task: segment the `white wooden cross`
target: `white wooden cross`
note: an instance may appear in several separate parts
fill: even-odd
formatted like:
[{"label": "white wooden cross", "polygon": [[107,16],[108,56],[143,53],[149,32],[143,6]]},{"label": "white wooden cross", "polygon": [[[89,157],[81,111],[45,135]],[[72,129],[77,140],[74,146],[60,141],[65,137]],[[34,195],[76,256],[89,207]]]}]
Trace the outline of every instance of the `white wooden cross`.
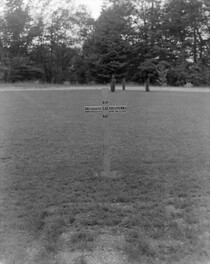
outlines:
[{"label": "white wooden cross", "polygon": [[102,106],[85,106],[84,109],[85,113],[91,113],[102,112],[103,121],[104,141],[104,160],[103,164],[104,168],[103,173],[104,176],[110,177],[111,173],[110,168],[110,151],[109,122],[109,113],[112,112],[110,113],[126,112],[127,110],[127,106],[125,105],[109,106],[109,96],[108,98],[109,93],[109,89],[107,88],[103,88],[102,91]]}]

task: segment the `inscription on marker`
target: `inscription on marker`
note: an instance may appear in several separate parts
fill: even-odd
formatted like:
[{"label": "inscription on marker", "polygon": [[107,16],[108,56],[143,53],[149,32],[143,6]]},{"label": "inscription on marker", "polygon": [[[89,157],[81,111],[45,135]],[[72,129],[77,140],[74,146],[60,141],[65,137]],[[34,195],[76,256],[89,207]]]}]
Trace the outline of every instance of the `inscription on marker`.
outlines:
[{"label": "inscription on marker", "polygon": [[84,110],[86,113],[89,112],[102,112],[102,107],[100,106],[85,106]]},{"label": "inscription on marker", "polygon": [[110,106],[109,108],[109,112],[126,112],[127,110],[127,106],[123,106],[119,105],[120,106]]}]

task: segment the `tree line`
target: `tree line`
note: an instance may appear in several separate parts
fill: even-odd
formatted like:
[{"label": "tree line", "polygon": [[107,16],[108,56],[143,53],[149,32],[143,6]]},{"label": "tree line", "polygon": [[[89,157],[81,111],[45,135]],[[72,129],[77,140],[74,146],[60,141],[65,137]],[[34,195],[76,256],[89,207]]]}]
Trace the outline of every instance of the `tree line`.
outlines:
[{"label": "tree line", "polygon": [[22,0],[5,0],[0,17],[0,79],[9,82],[28,80],[37,80],[50,83],[108,83],[114,74],[117,82],[128,81],[143,83],[149,78],[152,84],[181,86],[188,83],[197,86],[210,85],[210,0],[104,0],[100,16],[95,21],[84,6],[74,7],[72,0],[63,0],[57,3],[50,0],[30,0],[26,2]]}]

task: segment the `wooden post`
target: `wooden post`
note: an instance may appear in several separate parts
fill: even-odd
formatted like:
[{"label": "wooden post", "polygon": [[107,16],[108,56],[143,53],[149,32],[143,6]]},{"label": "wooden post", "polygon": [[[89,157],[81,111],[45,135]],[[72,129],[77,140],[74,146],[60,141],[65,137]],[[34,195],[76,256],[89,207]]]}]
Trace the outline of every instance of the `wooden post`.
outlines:
[{"label": "wooden post", "polygon": [[104,140],[104,172],[103,170],[104,176],[110,177],[110,147],[109,128],[109,97],[108,99],[109,92],[108,88],[103,88],[102,91],[102,108],[103,122]]},{"label": "wooden post", "polygon": [[84,109],[85,113],[101,113],[102,111],[103,123],[103,135],[104,139],[103,154],[104,154],[103,161],[103,170],[102,175],[108,177],[112,176],[111,175],[110,162],[110,139],[109,135],[110,131],[109,126],[110,126],[109,121],[109,113],[122,113],[127,111],[127,106],[125,105],[113,105],[109,106],[109,89],[107,88],[103,88],[102,91],[102,106],[85,106]]}]

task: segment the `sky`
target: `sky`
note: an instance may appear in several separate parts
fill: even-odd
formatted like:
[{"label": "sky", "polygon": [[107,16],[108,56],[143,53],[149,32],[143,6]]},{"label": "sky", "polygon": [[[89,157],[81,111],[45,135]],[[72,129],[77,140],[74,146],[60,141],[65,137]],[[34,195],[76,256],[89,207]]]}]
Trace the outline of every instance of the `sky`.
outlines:
[{"label": "sky", "polygon": [[[102,3],[103,5],[103,0],[74,0],[74,2],[76,6],[82,4],[82,5],[86,5],[88,9],[91,13],[94,18],[97,19],[99,16],[101,11]],[[5,0],[0,0],[0,14],[1,14],[3,3],[4,5]],[[33,2],[37,2],[36,0]],[[54,0],[55,2],[58,0]],[[26,0],[25,0],[26,2],[28,1]]]},{"label": "sky", "polygon": [[77,5],[81,4],[86,5],[88,9],[89,9],[91,13],[94,18],[98,18],[98,17],[100,14],[101,8],[103,1],[104,0],[75,0],[75,4]]}]

